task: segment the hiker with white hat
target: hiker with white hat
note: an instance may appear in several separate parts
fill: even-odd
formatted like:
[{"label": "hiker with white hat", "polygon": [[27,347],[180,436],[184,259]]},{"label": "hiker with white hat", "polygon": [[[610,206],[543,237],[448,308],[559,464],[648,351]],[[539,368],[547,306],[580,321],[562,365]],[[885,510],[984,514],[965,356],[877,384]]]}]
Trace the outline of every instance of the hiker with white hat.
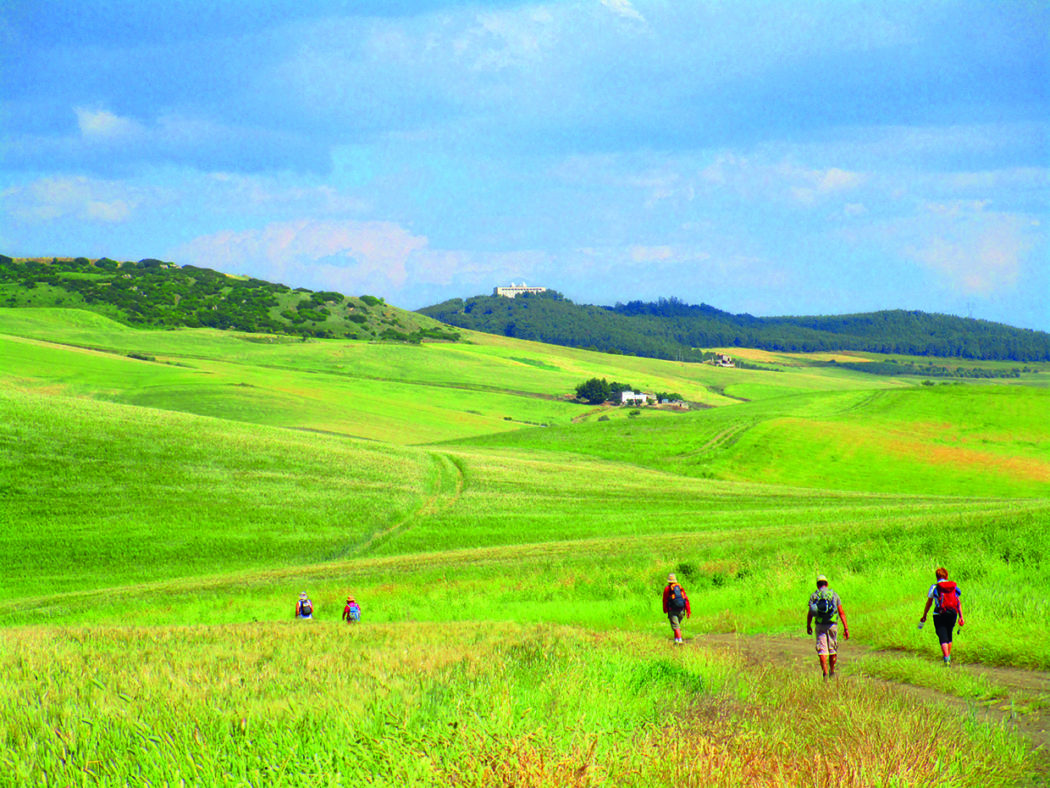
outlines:
[{"label": "hiker with white hat", "polygon": [[311,602],[306,592],[305,591],[300,593],[296,606],[296,611],[295,615],[296,619],[312,619],[313,607]]},{"label": "hiker with white hat", "polygon": [[692,615],[688,598],[682,586],[677,582],[675,573],[670,573],[667,579],[667,584],[663,591],[663,611],[667,616],[674,634],[674,644],[679,645],[684,643],[681,628],[683,621]]},{"label": "hiker with white hat", "polygon": [[807,634],[814,635],[814,620],[816,624],[816,648],[825,681],[836,676],[837,656],[837,620],[841,617],[844,639],[849,640],[849,633],[845,613],[838,595],[829,585],[827,578],[822,574],[816,577],[817,590],[809,597],[807,621]]}]

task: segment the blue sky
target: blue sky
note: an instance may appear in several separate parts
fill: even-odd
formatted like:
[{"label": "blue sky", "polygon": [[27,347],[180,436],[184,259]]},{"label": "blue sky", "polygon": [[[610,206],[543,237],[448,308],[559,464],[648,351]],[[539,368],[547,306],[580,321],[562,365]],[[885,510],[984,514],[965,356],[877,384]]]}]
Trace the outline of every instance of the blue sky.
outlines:
[{"label": "blue sky", "polygon": [[755,315],[828,314],[901,308],[961,314],[1050,331],[1050,2],[710,2],[619,0],[541,3],[344,0],[257,2],[7,0],[0,9],[0,252],[15,256],[156,257],[318,289],[377,294],[407,309],[481,293],[511,281],[547,285],[584,304],[673,297]]}]

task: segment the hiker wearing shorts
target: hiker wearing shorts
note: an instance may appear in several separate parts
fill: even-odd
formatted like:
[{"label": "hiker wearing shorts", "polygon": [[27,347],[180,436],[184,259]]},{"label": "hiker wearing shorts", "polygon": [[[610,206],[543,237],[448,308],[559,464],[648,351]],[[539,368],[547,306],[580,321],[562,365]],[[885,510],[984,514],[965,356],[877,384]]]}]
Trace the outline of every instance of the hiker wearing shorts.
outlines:
[{"label": "hiker wearing shorts", "polygon": [[950,668],[954,626],[958,623],[960,629],[964,624],[960,601],[961,591],[955,583],[948,580],[948,571],[941,566],[935,571],[936,581],[929,589],[923,614],[920,620],[919,629],[925,623],[930,607],[934,606],[933,622],[941,648],[944,665]]},{"label": "hiker wearing shorts", "polygon": [[313,607],[311,602],[308,597],[307,593],[305,591],[300,593],[296,606],[295,619],[312,619]]},{"label": "hiker wearing shorts", "polygon": [[691,616],[691,610],[689,600],[682,586],[677,582],[675,574],[671,573],[667,579],[667,584],[663,591],[663,611],[667,616],[674,634],[674,644],[680,644],[684,643],[681,628],[683,621]]},{"label": "hiker wearing shorts", "polygon": [[361,616],[361,611],[360,607],[352,595],[347,597],[346,604],[342,616],[342,620],[349,624],[359,623]]},{"label": "hiker wearing shorts", "polygon": [[849,640],[849,634],[846,616],[837,593],[829,587],[827,579],[824,575],[817,575],[817,590],[809,598],[807,621],[807,634],[814,635],[814,621],[816,625],[816,648],[825,681],[836,676],[837,648],[837,620],[841,619],[843,627],[843,638]]}]

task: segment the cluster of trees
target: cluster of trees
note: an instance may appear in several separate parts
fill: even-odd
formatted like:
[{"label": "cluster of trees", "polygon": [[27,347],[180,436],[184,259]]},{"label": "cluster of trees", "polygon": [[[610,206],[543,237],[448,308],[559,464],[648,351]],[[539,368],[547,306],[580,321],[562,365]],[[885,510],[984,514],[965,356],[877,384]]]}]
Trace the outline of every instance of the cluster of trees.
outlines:
[{"label": "cluster of trees", "polygon": [[[203,267],[181,266],[151,258],[133,262],[120,262],[106,258],[92,261],[86,258],[18,261],[0,254],[0,285],[7,297],[3,304],[14,306],[26,302],[25,293],[46,291],[68,294],[69,303],[98,311],[129,324],[154,327],[207,327],[261,333],[284,333],[308,337],[363,337],[418,342],[426,338],[457,340],[460,335],[447,329],[422,326],[410,313],[391,309],[379,298],[367,295],[352,299],[333,291],[313,292],[253,278],[232,277]],[[60,294],[52,298],[56,306],[64,303]],[[34,302],[47,303],[43,296]]]},{"label": "cluster of trees", "polygon": [[607,379],[594,377],[576,386],[576,397],[590,404],[601,404],[610,400],[618,401],[624,391],[634,391],[633,385],[616,382],[610,383]]},{"label": "cluster of trees", "polygon": [[704,304],[690,305],[673,298],[650,302],[634,301],[609,307],[578,305],[553,291],[539,294],[525,294],[513,299],[495,296],[454,299],[418,311],[449,324],[479,331],[607,352],[686,361],[702,361],[701,347],[752,347],[776,351],[801,352],[846,350],[991,360],[1050,361],[1050,334],[981,320],[903,310],[837,316],[761,318],[746,314],[732,314]]},{"label": "cluster of trees", "polygon": [[[576,386],[576,398],[591,404],[601,404],[608,401],[620,402],[622,392],[632,392],[636,390],[632,385],[618,382],[610,382],[606,379],[594,377]],[[676,392],[656,392],[654,396],[659,401],[683,401],[682,395]]]}]

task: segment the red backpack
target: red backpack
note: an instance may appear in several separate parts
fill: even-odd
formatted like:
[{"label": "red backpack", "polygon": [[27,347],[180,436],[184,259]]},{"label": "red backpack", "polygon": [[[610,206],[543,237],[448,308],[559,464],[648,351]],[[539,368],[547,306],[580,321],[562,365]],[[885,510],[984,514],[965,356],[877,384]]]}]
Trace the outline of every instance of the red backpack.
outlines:
[{"label": "red backpack", "polygon": [[959,591],[957,586],[953,581],[943,580],[937,583],[937,608],[939,612],[951,612],[960,613],[959,598]]}]

